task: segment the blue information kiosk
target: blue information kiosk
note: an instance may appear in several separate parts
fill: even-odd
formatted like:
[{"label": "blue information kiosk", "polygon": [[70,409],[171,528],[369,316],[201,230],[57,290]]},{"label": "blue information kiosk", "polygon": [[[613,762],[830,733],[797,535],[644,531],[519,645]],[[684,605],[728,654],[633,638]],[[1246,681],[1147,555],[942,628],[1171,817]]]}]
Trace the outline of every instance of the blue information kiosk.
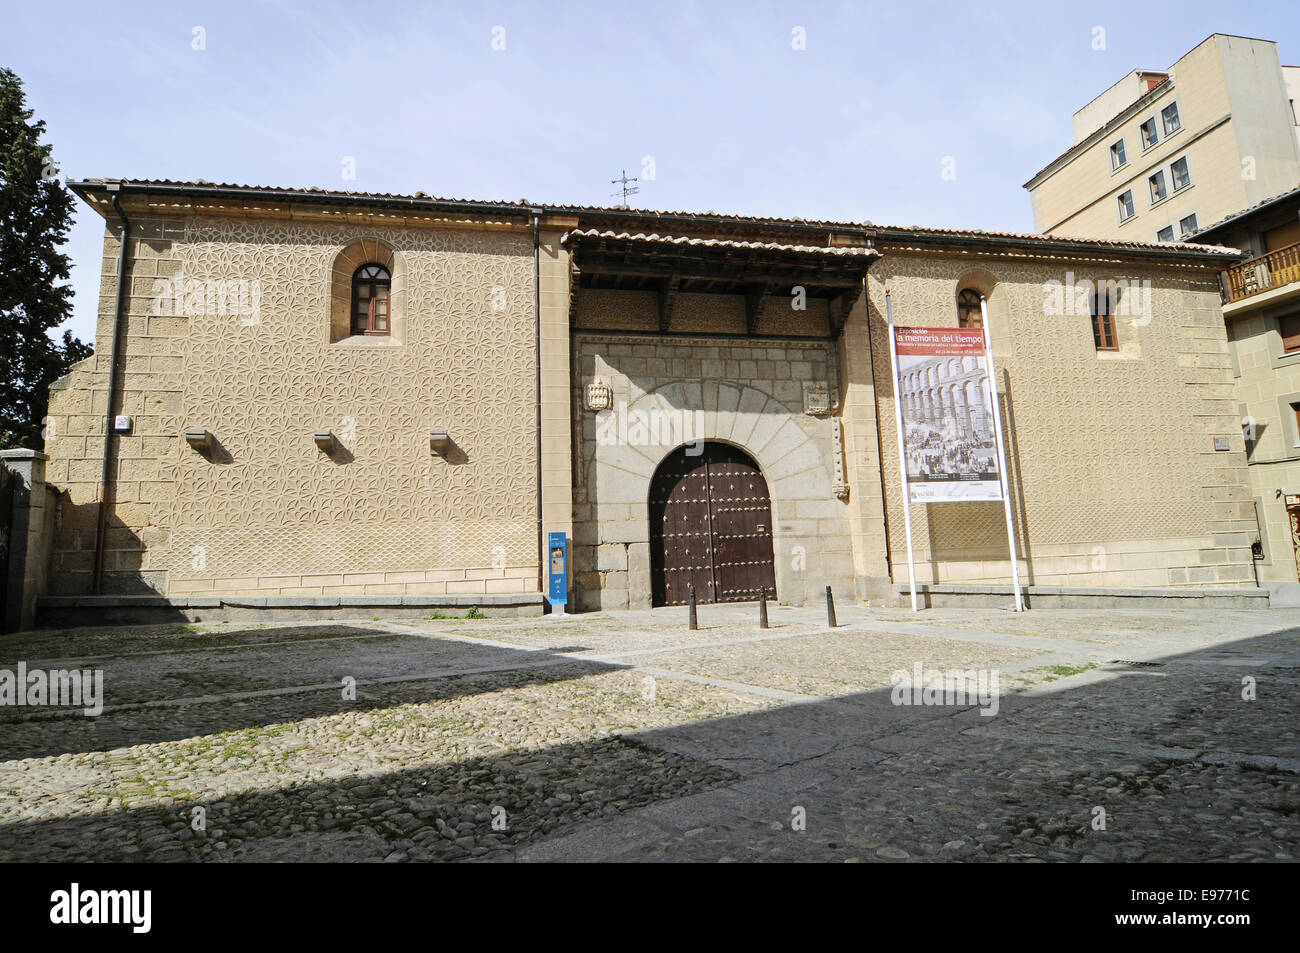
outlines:
[{"label": "blue information kiosk", "polygon": [[548,598],[554,614],[564,615],[567,599],[568,564],[567,539],[566,534],[562,532],[553,532],[548,534],[548,565],[549,573]]}]

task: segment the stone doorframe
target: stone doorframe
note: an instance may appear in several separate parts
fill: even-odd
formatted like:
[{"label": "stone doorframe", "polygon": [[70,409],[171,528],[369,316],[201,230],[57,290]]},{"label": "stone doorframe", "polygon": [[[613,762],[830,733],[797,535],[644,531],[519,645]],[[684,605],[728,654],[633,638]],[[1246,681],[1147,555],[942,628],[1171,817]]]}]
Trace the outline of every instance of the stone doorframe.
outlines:
[{"label": "stone doorframe", "polygon": [[[832,427],[837,421],[812,417],[764,392],[765,381],[756,386],[722,381],[672,381],[598,417],[594,457],[588,468],[592,518],[597,567],[612,576],[625,571],[626,601],[607,581],[602,590],[601,607],[650,608],[651,602],[649,499],[651,479],[664,458],[683,444],[697,440],[730,444],[751,455],[767,480],[771,498],[776,584],[782,598],[800,602],[825,585],[820,564],[828,519],[840,519],[845,553],[850,545],[846,506],[833,496]],[[663,428],[673,421],[690,428],[684,441],[680,429],[670,441]],[[632,423],[640,419],[650,424],[647,443],[640,441]],[[618,431],[617,414],[626,413],[627,431]]]}]

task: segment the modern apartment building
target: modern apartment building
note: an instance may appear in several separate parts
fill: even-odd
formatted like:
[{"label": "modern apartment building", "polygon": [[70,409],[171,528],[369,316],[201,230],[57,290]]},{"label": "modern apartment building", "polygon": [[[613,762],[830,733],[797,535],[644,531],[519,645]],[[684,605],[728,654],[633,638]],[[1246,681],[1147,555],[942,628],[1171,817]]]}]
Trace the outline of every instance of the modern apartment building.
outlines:
[{"label": "modern apartment building", "polygon": [[1251,489],[1259,528],[1259,540],[1254,553],[1260,584],[1270,589],[1274,603],[1300,601],[1300,571],[1297,566],[1300,549],[1300,187],[1202,229],[1195,241],[1240,247],[1252,257],[1229,267],[1221,276],[1223,307],[1238,404],[1242,419]]},{"label": "modern apartment building", "polygon": [[1032,197],[1036,232],[1052,235],[1139,241],[1180,241],[1203,228],[1300,185],[1300,134],[1295,103],[1300,93],[1300,67],[1281,65],[1275,42],[1214,33],[1164,71],[1134,70],[1074,114],[1074,144],[1025,184]]}]

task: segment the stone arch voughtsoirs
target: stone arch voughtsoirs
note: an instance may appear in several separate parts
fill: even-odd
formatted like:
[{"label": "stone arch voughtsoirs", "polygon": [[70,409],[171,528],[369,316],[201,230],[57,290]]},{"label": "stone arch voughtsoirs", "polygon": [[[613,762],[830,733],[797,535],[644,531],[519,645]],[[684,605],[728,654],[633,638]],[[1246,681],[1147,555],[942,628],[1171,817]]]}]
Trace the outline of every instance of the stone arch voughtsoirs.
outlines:
[{"label": "stone arch voughtsoirs", "polygon": [[[356,240],[341,248],[334,260],[331,272],[330,317],[329,339],[332,344],[346,341],[351,343],[364,341],[373,344],[404,344],[407,276],[403,256],[387,243],[374,238]],[[387,336],[378,338],[355,335],[352,328],[353,279],[360,267],[371,263],[381,265],[392,276],[389,294],[390,331]]]}]

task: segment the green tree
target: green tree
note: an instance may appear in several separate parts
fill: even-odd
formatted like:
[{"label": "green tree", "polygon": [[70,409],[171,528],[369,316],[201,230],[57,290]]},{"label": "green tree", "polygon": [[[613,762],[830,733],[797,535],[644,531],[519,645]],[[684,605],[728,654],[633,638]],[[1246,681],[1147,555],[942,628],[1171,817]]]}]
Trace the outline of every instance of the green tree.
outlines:
[{"label": "green tree", "polygon": [[50,334],[69,318],[73,292],[69,284],[69,258],[60,251],[73,221],[73,202],[71,194],[55,176],[50,145],[38,142],[46,129],[43,121],[31,122],[32,110],[27,110],[21,81],[11,70],[0,67],[0,449],[16,447],[42,449],[42,422],[46,412],[50,385],[66,373],[72,364],[90,355],[92,349],[65,330],[59,340]]}]

